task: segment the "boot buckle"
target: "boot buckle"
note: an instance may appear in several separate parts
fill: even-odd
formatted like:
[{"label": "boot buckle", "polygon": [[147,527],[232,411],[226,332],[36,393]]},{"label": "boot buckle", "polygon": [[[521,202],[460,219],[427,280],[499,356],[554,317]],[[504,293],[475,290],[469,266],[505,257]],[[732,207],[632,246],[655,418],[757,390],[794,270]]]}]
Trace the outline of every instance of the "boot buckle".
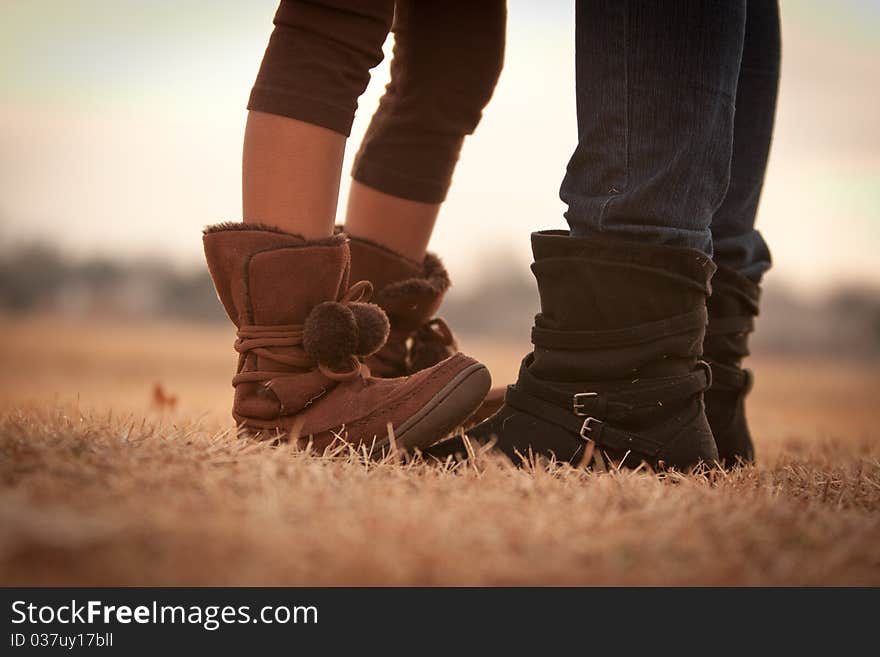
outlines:
[{"label": "boot buckle", "polygon": [[593,431],[592,424],[597,424],[601,425],[603,423],[595,417],[587,417],[584,422],[581,428],[580,432],[580,436],[585,440],[592,440],[591,435]]},{"label": "boot buckle", "polygon": [[705,373],[707,380],[705,391],[712,387],[713,381],[713,371],[710,363],[705,360],[701,359],[697,361],[697,365],[702,368]]},{"label": "boot buckle", "polygon": [[585,408],[586,399],[599,396],[597,392],[583,392],[574,394],[572,399],[573,407],[573,413],[578,416],[582,416],[586,415]]}]

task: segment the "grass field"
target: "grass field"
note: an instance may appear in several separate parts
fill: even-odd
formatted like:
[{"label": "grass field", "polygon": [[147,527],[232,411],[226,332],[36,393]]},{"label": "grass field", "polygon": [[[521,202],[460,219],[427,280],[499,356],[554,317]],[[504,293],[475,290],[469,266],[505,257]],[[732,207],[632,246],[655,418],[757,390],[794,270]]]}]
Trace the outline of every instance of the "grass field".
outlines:
[{"label": "grass field", "polygon": [[[591,474],[555,465],[519,470],[486,453],[465,465],[366,463],[345,453],[332,458],[241,442],[230,429],[232,336],[226,327],[163,324],[83,323],[47,319],[12,320],[0,319],[0,582],[5,585],[326,585],[647,584],[880,585],[880,369],[877,364],[757,356],[751,360],[758,379],[750,407],[760,465],[709,479],[695,476],[663,481],[644,473]],[[498,383],[512,379],[526,345],[465,340],[466,348],[489,365]],[[156,404],[155,385],[160,384],[165,403]]]}]

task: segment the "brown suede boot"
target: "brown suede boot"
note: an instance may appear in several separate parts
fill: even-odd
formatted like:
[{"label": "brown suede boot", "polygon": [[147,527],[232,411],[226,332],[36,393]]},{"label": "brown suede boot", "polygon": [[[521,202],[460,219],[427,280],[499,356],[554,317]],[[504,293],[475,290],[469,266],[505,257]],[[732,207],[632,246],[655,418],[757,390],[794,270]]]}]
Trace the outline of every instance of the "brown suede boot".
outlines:
[{"label": "brown suede boot", "polygon": [[407,375],[437,364],[458,351],[455,339],[443,320],[434,317],[450,284],[448,274],[441,261],[429,252],[421,263],[405,258],[382,246],[365,239],[350,237],[352,279],[369,281],[374,287],[373,302],[384,310],[390,322],[390,330],[387,342],[380,350],[365,360],[372,373],[381,377],[394,377]]},{"label": "brown suede boot", "polygon": [[354,445],[366,445],[380,453],[390,445],[389,425],[398,448],[426,448],[460,425],[476,410],[491,385],[487,368],[460,353],[410,377],[383,379],[372,377],[361,360],[381,350],[389,333],[388,319],[379,307],[365,302],[370,284],[362,281],[349,288],[350,252],[348,238],[343,234],[315,242],[262,225],[232,223],[207,228],[204,235],[205,256],[219,297],[238,332],[235,348],[239,355],[232,415],[246,433],[272,439],[280,434],[312,442],[320,450],[339,437]]},{"label": "brown suede boot", "polygon": [[[433,366],[459,351],[456,340],[445,321],[435,315],[451,283],[447,272],[440,259],[434,253],[428,253],[421,263],[406,258],[374,242],[362,238],[350,237],[352,279],[371,281],[375,291],[373,301],[385,311],[390,321],[390,333],[385,346],[365,361],[374,375],[381,377],[392,377],[412,374]],[[481,406],[470,419],[468,425],[474,425],[495,413],[503,403],[504,388],[491,390]]]}]

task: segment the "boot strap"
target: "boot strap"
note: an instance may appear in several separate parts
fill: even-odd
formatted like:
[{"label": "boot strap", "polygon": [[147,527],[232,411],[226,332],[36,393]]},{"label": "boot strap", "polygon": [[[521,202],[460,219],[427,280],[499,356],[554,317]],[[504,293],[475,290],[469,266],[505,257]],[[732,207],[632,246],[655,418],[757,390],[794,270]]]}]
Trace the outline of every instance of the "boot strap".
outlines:
[{"label": "boot strap", "polygon": [[639,380],[623,389],[607,391],[567,392],[551,387],[536,379],[529,371],[530,355],[523,362],[517,384],[508,387],[504,402],[509,406],[554,423],[587,440],[591,440],[603,447],[625,451],[631,450],[654,457],[665,443],[648,436],[618,429],[606,423],[636,410],[655,407],[689,398],[706,390],[712,385],[712,371],[707,363],[699,360],[698,369],[683,375]]},{"label": "boot strap", "polygon": [[710,319],[707,328],[707,335],[725,335],[750,333],[754,331],[754,316],[729,316],[727,317],[714,317]]},{"label": "boot strap", "polygon": [[709,361],[712,371],[714,379],[713,384],[713,389],[718,390],[724,390],[740,392],[746,394],[751,390],[753,383],[753,375],[751,370],[734,366],[726,365],[713,361]]},{"label": "boot strap", "polygon": [[515,385],[510,385],[505,396],[505,403],[511,407],[553,423],[563,428],[587,441],[592,441],[605,448],[623,451],[633,451],[653,457],[661,450],[663,443],[642,435],[620,430],[592,416],[584,418],[573,414],[543,400],[525,393]]},{"label": "boot strap", "polygon": [[[523,360],[516,386],[527,394],[536,397],[579,416],[591,415],[616,417],[638,410],[676,402],[707,390],[713,384],[713,374],[709,364],[704,361],[697,361],[698,368],[686,374],[646,379],[640,379],[622,384],[587,384],[553,387],[534,377],[529,367],[533,358],[531,354]],[[615,389],[602,391],[601,388],[614,385]],[[591,391],[582,392],[584,388]]]},{"label": "boot strap", "polygon": [[669,336],[703,329],[707,326],[708,316],[706,308],[702,307],[691,312],[656,321],[625,328],[608,330],[578,331],[549,329],[533,325],[532,332],[532,344],[553,349],[603,349],[635,345],[657,340],[658,336]]},{"label": "boot strap", "polygon": [[749,315],[716,317],[710,319],[704,344],[704,353],[709,354],[724,354],[729,358],[734,358],[737,364],[725,364],[707,356],[715,377],[714,388],[718,390],[736,391],[746,394],[751,390],[753,379],[751,371],[738,366],[739,361],[750,354],[745,337],[754,330],[754,317]]}]

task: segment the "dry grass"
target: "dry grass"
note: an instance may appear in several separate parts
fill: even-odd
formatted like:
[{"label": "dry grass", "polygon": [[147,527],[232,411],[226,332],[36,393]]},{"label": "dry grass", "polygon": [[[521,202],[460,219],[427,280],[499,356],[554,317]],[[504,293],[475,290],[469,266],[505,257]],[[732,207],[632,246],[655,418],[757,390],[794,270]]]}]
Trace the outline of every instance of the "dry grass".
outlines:
[{"label": "dry grass", "polygon": [[[759,383],[754,396],[753,414],[761,465],[711,479],[693,476],[666,482],[642,473],[590,474],[551,464],[524,472],[486,454],[464,467],[366,462],[345,453],[331,459],[241,442],[232,436],[225,416],[231,390],[228,330],[164,325],[95,327],[44,320],[2,321],[0,398],[0,584],[256,584],[819,584],[880,584],[880,456],[876,365],[755,359]],[[522,346],[473,344],[471,351],[488,362],[501,381],[513,375]],[[174,411],[151,408],[152,387],[157,381],[180,400]]]}]

